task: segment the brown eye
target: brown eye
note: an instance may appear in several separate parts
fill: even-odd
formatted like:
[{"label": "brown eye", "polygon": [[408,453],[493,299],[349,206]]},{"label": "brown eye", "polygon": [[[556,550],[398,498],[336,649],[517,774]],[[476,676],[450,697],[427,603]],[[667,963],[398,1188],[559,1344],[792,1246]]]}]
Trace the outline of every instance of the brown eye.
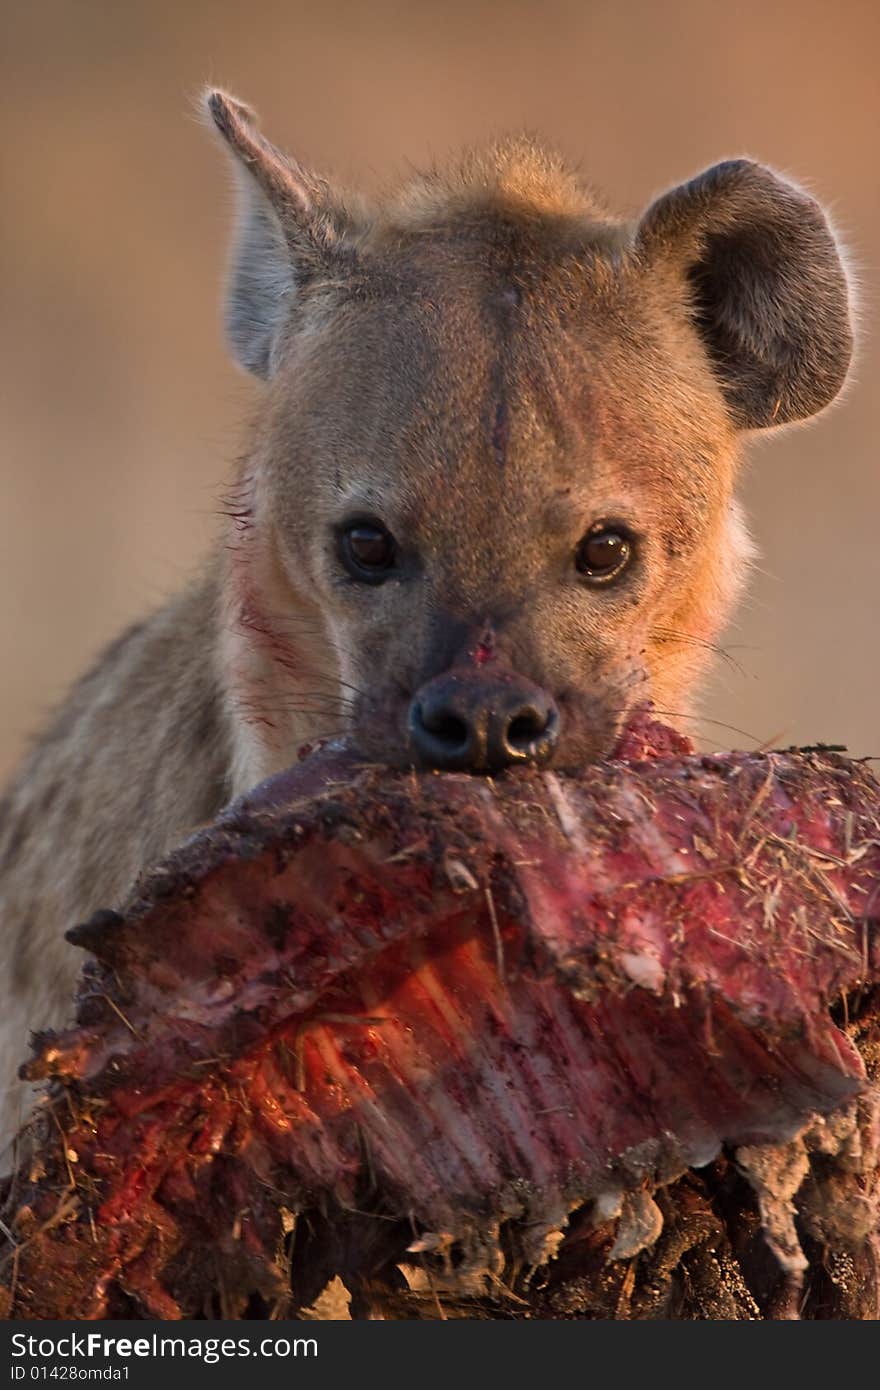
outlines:
[{"label": "brown eye", "polygon": [[594,583],[606,583],[616,578],[626,567],[632,557],[633,545],[629,536],[624,530],[598,524],[585,535],[579,544],[576,553],[576,565],[581,574]]},{"label": "brown eye", "polygon": [[364,522],[348,526],[340,535],[340,552],[342,560],[352,577],[363,582],[377,583],[384,579],[394,567],[397,551],[396,543],[390,533],[381,524]]}]

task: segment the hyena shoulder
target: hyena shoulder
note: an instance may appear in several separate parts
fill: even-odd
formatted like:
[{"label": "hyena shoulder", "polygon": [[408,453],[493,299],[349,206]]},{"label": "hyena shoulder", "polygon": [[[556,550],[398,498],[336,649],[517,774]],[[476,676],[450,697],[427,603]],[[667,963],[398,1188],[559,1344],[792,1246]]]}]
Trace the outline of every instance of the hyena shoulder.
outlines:
[{"label": "hyena shoulder", "polygon": [[0,957],[25,988],[32,973],[42,970],[49,939],[69,953],[59,933],[99,905],[112,905],[126,891],[142,865],[158,856],[187,830],[212,817],[226,798],[229,742],[220,691],[205,644],[205,633],[214,616],[213,586],[205,580],[117,638],[73,689],[20,767],[0,806]]}]

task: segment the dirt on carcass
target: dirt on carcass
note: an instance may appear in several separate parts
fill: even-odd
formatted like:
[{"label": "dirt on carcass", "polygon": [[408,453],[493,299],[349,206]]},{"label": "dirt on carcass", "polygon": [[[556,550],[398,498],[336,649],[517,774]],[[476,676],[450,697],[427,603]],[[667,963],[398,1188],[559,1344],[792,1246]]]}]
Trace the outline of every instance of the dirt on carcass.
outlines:
[{"label": "dirt on carcass", "polygon": [[880,799],[868,766],[825,751],[695,756],[681,737],[642,717],[624,735],[616,758],[576,775],[522,769],[499,778],[401,773],[361,765],[343,748],[326,748],[259,789],[145,876],[123,913],[102,912],[70,935],[88,953],[75,1029],[39,1037],[27,1072],[47,1086],[2,1213],[9,1234],[2,1273],[6,1316],[31,1318],[360,1316],[398,1318],[868,1318],[880,1316],[878,1104],[880,1057]]}]

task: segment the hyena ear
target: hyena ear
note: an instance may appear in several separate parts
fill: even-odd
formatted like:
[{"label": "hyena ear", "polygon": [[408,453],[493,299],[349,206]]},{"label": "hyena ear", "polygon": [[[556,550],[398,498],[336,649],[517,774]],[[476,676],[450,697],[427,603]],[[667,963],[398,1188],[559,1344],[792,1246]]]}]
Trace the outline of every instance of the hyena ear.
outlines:
[{"label": "hyena ear", "polygon": [[832,401],[844,383],[852,356],[853,336],[847,279],[835,239],[820,206],[806,193],[759,164],[744,159],[720,163],[657,199],[644,214],[636,234],[637,250],[646,266],[676,265],[688,282],[694,320],[706,346],[737,427],[755,430],[809,417]]},{"label": "hyena ear", "polygon": [[233,246],[226,306],[226,330],[234,355],[243,368],[263,378],[271,377],[276,368],[285,332],[294,315],[298,297],[311,278],[327,274],[333,265],[338,266],[351,221],[345,207],[324,181],[308,173],[274,147],[259,131],[253,111],[222,91],[210,88],[203,97],[206,111],[234,155],[239,189],[239,219]]}]

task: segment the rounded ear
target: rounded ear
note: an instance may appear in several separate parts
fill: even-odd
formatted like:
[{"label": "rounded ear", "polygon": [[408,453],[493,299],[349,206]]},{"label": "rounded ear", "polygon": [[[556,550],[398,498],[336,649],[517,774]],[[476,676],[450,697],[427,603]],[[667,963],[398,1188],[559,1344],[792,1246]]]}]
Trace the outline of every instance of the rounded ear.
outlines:
[{"label": "rounded ear", "polygon": [[662,263],[677,265],[688,282],[694,320],[710,356],[735,423],[742,429],[757,429],[807,418],[831,402],[843,386],[852,356],[853,340],[848,284],[840,254],[823,211],[812,197],[759,164],[744,159],[720,163],[662,196],[649,207],[636,230],[636,252],[648,270]]}]

